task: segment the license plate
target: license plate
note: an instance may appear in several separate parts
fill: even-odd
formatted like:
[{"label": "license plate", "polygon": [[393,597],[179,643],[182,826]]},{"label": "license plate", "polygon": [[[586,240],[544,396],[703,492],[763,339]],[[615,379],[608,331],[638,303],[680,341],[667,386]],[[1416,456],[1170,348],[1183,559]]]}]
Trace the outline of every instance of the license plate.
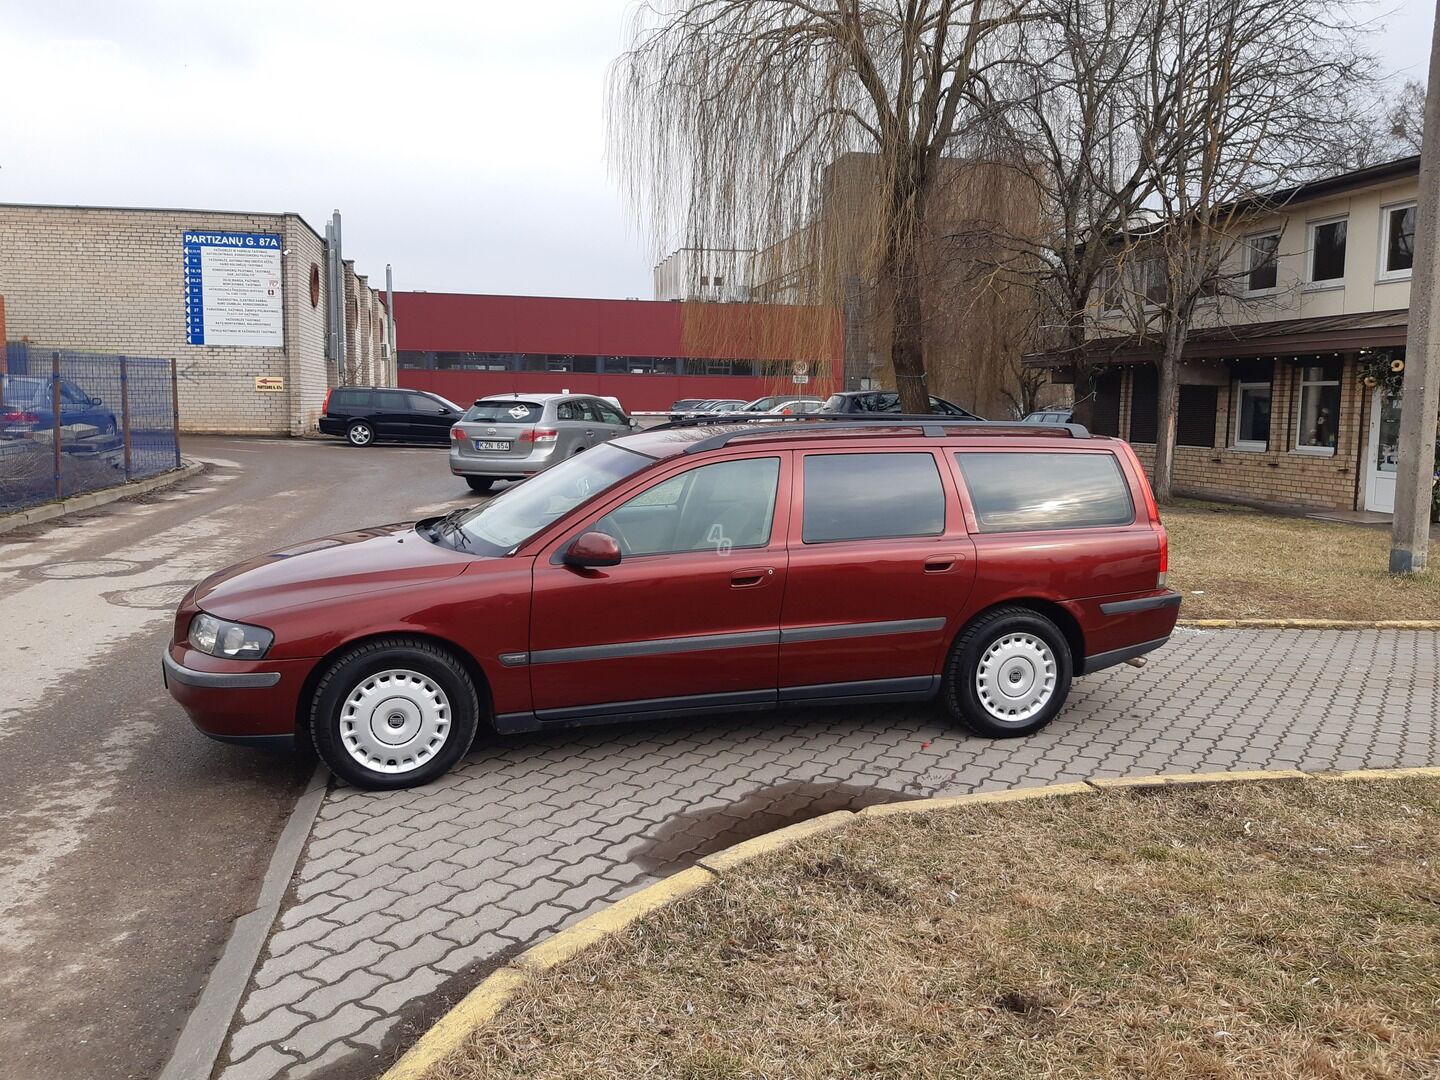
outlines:
[{"label": "license plate", "polygon": [[509,451],[511,447],[511,442],[494,440],[487,441],[481,440],[474,440],[474,446],[477,451]]}]

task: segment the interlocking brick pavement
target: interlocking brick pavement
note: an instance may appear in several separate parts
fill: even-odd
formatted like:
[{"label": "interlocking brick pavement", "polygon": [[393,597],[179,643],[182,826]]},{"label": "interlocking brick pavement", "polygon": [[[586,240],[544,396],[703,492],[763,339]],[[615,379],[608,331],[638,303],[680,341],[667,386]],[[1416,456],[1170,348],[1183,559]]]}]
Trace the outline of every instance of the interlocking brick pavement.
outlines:
[{"label": "interlocking brick pavement", "polygon": [[428,994],[461,994],[504,956],[713,850],[803,818],[877,802],[1130,774],[1288,767],[1313,770],[1440,764],[1440,634],[1402,631],[1182,631],[1141,670],[1123,667],[1076,681],[1068,708],[1045,731],[1026,739],[989,741],[968,736],[928,705],[808,709],[514,737],[482,744],[455,773],[421,789],[380,794],[337,787],[322,806],[294,883],[292,904],[281,916],[221,1059],[220,1080],[318,1077],[339,1067],[346,1075],[374,1074],[409,1040]]}]

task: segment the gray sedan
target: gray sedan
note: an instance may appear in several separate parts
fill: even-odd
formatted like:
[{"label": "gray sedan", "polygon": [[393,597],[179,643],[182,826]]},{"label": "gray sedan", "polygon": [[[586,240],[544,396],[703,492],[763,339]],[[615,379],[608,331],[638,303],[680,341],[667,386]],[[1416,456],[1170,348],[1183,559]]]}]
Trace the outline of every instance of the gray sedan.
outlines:
[{"label": "gray sedan", "polygon": [[532,476],[586,449],[629,432],[636,424],[614,404],[599,397],[571,394],[516,394],[478,399],[452,429],[449,460],[452,474],[463,476],[474,491],[487,491],[497,479],[517,480]]}]

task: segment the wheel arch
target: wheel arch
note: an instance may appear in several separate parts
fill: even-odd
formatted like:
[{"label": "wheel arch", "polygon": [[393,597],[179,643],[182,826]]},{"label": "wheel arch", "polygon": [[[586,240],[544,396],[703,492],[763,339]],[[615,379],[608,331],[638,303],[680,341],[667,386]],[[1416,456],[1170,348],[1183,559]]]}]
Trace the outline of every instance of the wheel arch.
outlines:
[{"label": "wheel arch", "polygon": [[295,733],[298,740],[308,739],[312,706],[316,689],[325,671],[344,654],[358,647],[388,639],[405,638],[422,641],[448,653],[464,668],[473,681],[481,711],[481,722],[493,727],[494,706],[491,685],[481,666],[471,653],[454,642],[438,635],[400,628],[387,631],[372,632],[345,641],[317,660],[303,682],[295,707]]},{"label": "wheel arch", "polygon": [[998,601],[975,613],[958,627],[947,647],[945,655],[948,656],[956,641],[974,623],[991,612],[1003,608],[1021,608],[1028,609],[1047,618],[1057,626],[1065,637],[1071,652],[1072,668],[1077,675],[1083,668],[1086,655],[1084,633],[1076,617],[1061,604],[1054,601],[1036,597],[1015,597]]}]

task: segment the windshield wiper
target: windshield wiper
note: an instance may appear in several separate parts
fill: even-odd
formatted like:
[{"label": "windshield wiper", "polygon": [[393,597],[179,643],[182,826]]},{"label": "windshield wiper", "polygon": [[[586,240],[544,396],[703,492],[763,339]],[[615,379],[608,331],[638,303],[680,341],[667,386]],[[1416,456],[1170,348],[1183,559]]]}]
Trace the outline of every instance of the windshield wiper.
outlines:
[{"label": "windshield wiper", "polygon": [[470,545],[470,539],[459,523],[460,517],[468,513],[473,507],[460,507],[452,511],[440,519],[433,527],[437,535],[442,537],[452,536],[456,537],[455,546],[468,549]]}]

